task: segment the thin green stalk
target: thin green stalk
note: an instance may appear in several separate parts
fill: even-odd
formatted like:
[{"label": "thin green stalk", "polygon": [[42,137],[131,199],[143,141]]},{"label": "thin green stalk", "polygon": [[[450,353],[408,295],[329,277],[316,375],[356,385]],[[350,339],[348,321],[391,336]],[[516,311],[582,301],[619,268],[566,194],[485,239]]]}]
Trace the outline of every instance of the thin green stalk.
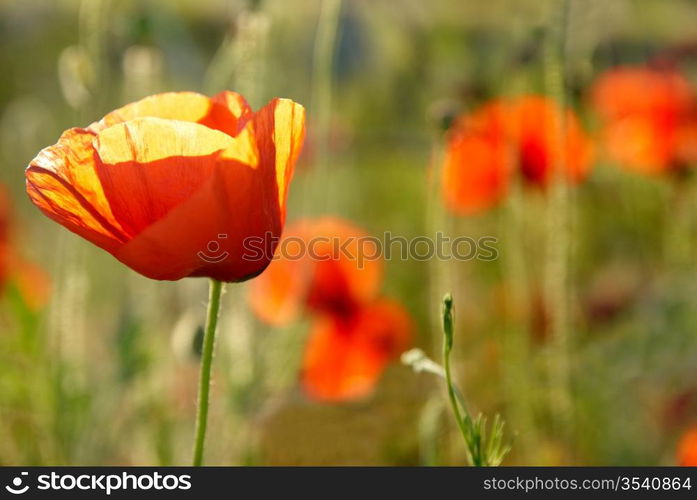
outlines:
[{"label": "thin green stalk", "polygon": [[447,340],[443,347],[443,354],[446,382],[450,404],[461,432],[466,441],[469,441],[469,433],[465,422],[471,422],[471,418],[466,408],[463,408],[464,412],[464,419],[461,411],[457,394],[454,388],[451,375],[450,356],[450,350],[447,346]]},{"label": "thin green stalk", "polygon": [[452,379],[450,357],[453,345],[454,327],[453,299],[449,292],[443,297],[442,317],[442,327],[444,336],[443,349],[443,367],[427,357],[420,349],[413,349],[402,354],[402,362],[412,367],[415,372],[428,372],[446,380],[449,401],[460,431],[466,444],[468,461],[474,466],[499,466],[511,447],[503,443],[504,422],[497,414],[491,427],[487,428],[487,419],[481,412],[473,419],[464,398]]},{"label": "thin green stalk", "polygon": [[82,0],[79,11],[79,45],[86,55],[89,66],[85,83],[90,93],[89,102],[85,102],[79,111],[81,115],[88,114],[80,117],[84,122],[84,118],[95,119],[94,113],[104,109],[105,101],[109,94],[107,86],[109,79],[107,74],[108,68],[104,61],[107,60],[106,54],[107,50],[105,43],[111,4],[111,0]]},{"label": "thin green stalk", "polygon": [[443,300],[443,330],[444,334],[443,349],[443,359],[445,376],[449,399],[451,406],[460,430],[464,439],[467,444],[472,465],[477,466],[484,466],[480,451],[479,434],[473,428],[473,420],[468,410],[463,397],[453,384],[451,372],[450,358],[453,342],[453,300],[451,294],[446,294]]},{"label": "thin green stalk", "polygon": [[664,260],[667,265],[668,272],[679,276],[692,262],[693,245],[692,230],[693,220],[692,216],[694,208],[693,202],[694,198],[694,190],[690,179],[676,176],[672,180],[667,208],[665,216],[667,229],[664,236]]},{"label": "thin green stalk", "polygon": [[328,157],[332,110],[332,87],[334,59],[339,26],[342,0],[322,0],[314,46],[312,76],[312,93],[311,110],[315,118],[314,129],[317,140],[316,165],[317,174],[314,180],[318,186],[322,186],[326,193],[324,203],[331,199],[328,171]]},{"label": "thin green stalk", "polygon": [[223,286],[222,282],[211,279],[210,284],[208,310],[203,342],[200,370],[195,433],[194,439],[193,466],[198,466],[202,465],[208,414],[211,370],[215,340],[215,336],[218,319]]},{"label": "thin green stalk", "polygon": [[[445,211],[441,196],[441,180],[444,151],[444,133],[440,128],[436,128],[433,133],[431,154],[427,178],[427,195],[426,222],[427,234],[435,235],[439,230],[449,235],[452,231],[452,219],[445,216]],[[451,290],[455,287],[457,280],[453,278],[454,270],[451,262],[446,262],[440,259],[431,259],[428,263],[429,268],[428,281],[430,302],[429,309],[433,313],[429,315],[430,324],[433,330],[437,331],[442,328],[441,295],[441,290]],[[429,416],[433,425],[431,438],[439,433],[442,422],[440,416],[448,411],[447,406],[442,399],[442,393],[434,388],[424,408],[424,414]],[[434,438],[429,444],[424,439],[421,451],[432,450],[429,457],[434,460],[441,458],[438,453],[439,449]],[[431,373],[445,379],[444,369],[436,363],[432,363]],[[432,346],[433,352],[438,352],[442,339],[437,335],[432,335]],[[440,462],[434,462],[429,465],[436,465]],[[436,414],[433,418],[430,413]]]},{"label": "thin green stalk", "polygon": [[419,464],[422,466],[437,466],[442,464],[443,458],[440,443],[441,428],[442,426],[441,421],[445,411],[445,406],[442,398],[430,397],[420,412],[418,422],[419,452]]},{"label": "thin green stalk", "polygon": [[[91,283],[85,262],[86,247],[66,231],[61,231],[57,236],[53,266],[53,297],[61,299],[51,301],[48,312],[47,338],[48,352],[52,354],[47,359],[50,376],[50,398],[41,397],[48,400],[53,407],[51,413],[51,422],[57,445],[55,450],[47,452],[52,461],[78,462],[85,461],[81,458],[95,452],[87,435],[90,425],[76,425],[78,421],[90,422],[94,415],[93,399],[69,412],[64,411],[74,399],[90,392],[91,374],[94,367],[89,356],[90,337],[87,333],[87,313],[90,309]],[[82,124],[91,122],[98,117],[103,101],[108,94],[102,87],[101,92],[95,92],[105,80],[104,56],[106,31],[104,23],[110,14],[109,0],[82,0],[77,11],[78,25],[76,45],[64,48],[58,61],[59,80],[63,60],[66,79],[60,83],[66,102],[74,109],[73,119]],[[71,101],[69,96],[74,87],[79,87],[83,93],[78,99]]]},{"label": "thin green stalk", "polygon": [[312,88],[313,92],[313,108],[316,119],[317,134],[320,140],[318,144],[320,160],[326,160],[326,149],[331,117],[332,97],[332,83],[333,65],[341,6],[341,0],[324,0],[322,3],[314,49],[313,60]]},{"label": "thin green stalk", "polygon": [[487,433],[487,418],[480,413],[473,419],[464,398],[453,382],[451,373],[450,356],[452,350],[454,330],[453,311],[453,299],[449,293],[444,296],[442,310],[444,339],[443,350],[444,375],[446,382],[450,404],[467,447],[468,457],[473,466],[498,466],[510,449],[503,444],[503,422],[497,415],[492,426]]},{"label": "thin green stalk", "polygon": [[[265,10],[262,0],[246,0],[241,8],[230,21],[234,29],[230,30],[218,49],[206,71],[203,88],[210,94],[230,88],[241,94],[254,109],[261,107],[270,96],[272,89],[266,76],[270,64],[269,51],[269,36],[273,27],[272,19]],[[234,371],[226,370],[226,385],[228,392],[229,413],[235,417],[235,435],[240,439],[236,446],[238,462],[248,463],[256,453],[254,425],[254,415],[259,411],[265,386],[268,361],[263,347],[264,335],[253,326],[242,325],[235,331],[240,344],[245,346],[246,354],[243,361],[238,360],[236,366],[241,369]],[[232,302],[236,308],[243,308],[244,301],[237,301],[235,296]],[[236,287],[234,295],[240,295],[245,292],[244,287]]]},{"label": "thin green stalk", "polygon": [[218,49],[206,71],[204,79],[204,89],[210,94],[227,89],[233,89],[244,96],[251,106],[255,109],[263,104],[267,89],[265,76],[268,60],[267,50],[269,33],[271,26],[270,18],[261,7],[261,0],[248,0],[246,7],[239,12],[232,21],[234,28],[228,33]]},{"label": "thin green stalk", "polygon": [[561,111],[552,126],[557,129],[549,132],[556,138],[552,146],[557,149],[551,157],[558,158],[552,172],[553,180],[547,207],[547,216],[545,286],[545,303],[550,320],[551,346],[548,358],[550,393],[550,406],[556,422],[564,435],[571,431],[572,404],[570,390],[571,380],[569,310],[569,263],[571,239],[569,190],[567,186],[565,148],[564,142],[566,97],[564,86],[565,71],[566,37],[569,19],[569,0],[558,0],[555,13],[551,21],[545,60],[545,83],[549,94],[557,103]]},{"label": "thin green stalk", "polygon": [[506,278],[507,294],[507,310],[503,321],[501,335],[502,361],[501,365],[503,386],[505,393],[508,417],[518,428],[525,430],[517,435],[517,453],[520,458],[532,460],[537,446],[539,433],[536,421],[536,404],[531,400],[535,385],[534,372],[530,369],[532,360],[530,340],[532,334],[531,329],[530,308],[532,303],[530,279],[531,272],[527,267],[529,255],[529,241],[535,241],[527,233],[527,221],[534,220],[534,215],[529,213],[520,183],[514,183],[502,221],[501,233],[503,240],[502,247],[507,249],[502,256],[501,262],[503,274]]}]

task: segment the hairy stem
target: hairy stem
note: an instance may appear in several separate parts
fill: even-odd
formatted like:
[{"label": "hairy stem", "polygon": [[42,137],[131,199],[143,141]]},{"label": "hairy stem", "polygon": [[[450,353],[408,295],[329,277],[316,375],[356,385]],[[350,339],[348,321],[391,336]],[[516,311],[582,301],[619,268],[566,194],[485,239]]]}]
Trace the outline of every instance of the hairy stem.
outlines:
[{"label": "hairy stem", "polygon": [[219,281],[210,279],[210,284],[207,317],[204,335],[201,359],[195,432],[194,441],[193,466],[202,466],[208,414],[211,370],[215,340],[216,329],[218,320],[223,283]]}]

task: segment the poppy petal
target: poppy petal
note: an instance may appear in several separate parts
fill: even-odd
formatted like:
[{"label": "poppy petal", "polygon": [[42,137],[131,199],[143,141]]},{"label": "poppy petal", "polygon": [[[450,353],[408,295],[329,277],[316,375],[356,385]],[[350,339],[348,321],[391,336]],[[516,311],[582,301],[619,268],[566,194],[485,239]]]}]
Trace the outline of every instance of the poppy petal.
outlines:
[{"label": "poppy petal", "polygon": [[220,160],[230,164],[244,164],[249,168],[256,165],[258,153],[250,133],[242,133],[234,138],[215,130],[194,123],[156,118],[139,118],[112,126],[99,132],[95,141],[95,148],[98,156],[97,171],[105,196],[121,225],[130,236],[135,236],[187,199],[209,178]]},{"label": "poppy petal", "polygon": [[554,168],[563,162],[566,176],[569,180],[578,182],[584,179],[589,172],[593,156],[592,142],[586,136],[575,114],[569,110],[563,111],[561,107],[549,98],[536,95],[527,95],[519,98],[511,103],[510,119],[513,140],[519,145],[519,166],[522,174],[526,181],[539,187],[546,187],[553,178]]},{"label": "poppy petal", "polygon": [[51,294],[51,290],[52,286],[50,278],[42,268],[32,262],[22,258],[16,257],[13,261],[12,277],[15,282],[25,304],[32,310],[36,311],[41,309],[48,301]]},{"label": "poppy petal", "polygon": [[10,210],[10,203],[8,193],[1,184],[0,187],[0,292],[7,279],[11,251],[10,242],[10,221],[11,217]]},{"label": "poppy petal", "polygon": [[[231,165],[218,165],[211,176],[189,199],[172,209],[165,217],[151,225],[113,254],[128,266],[148,277],[161,280],[176,280],[186,276],[206,276],[225,282],[243,281],[263,271],[271,258],[245,259],[245,242],[249,238],[265,238],[267,233],[279,234],[278,212],[274,213],[264,209],[262,204],[257,201],[264,192],[258,177],[253,175],[254,170],[235,163]],[[225,176],[235,177],[237,189],[231,190]]]},{"label": "poppy petal", "polygon": [[387,363],[398,356],[408,345],[412,330],[411,319],[403,307],[394,301],[380,300],[361,310],[353,317],[348,320],[331,316],[321,317],[315,322],[306,347],[301,380],[304,389],[310,397],[323,401],[338,401],[355,399],[367,396],[372,392]]},{"label": "poppy petal", "polygon": [[229,91],[224,91],[217,94],[211,98],[212,105],[207,116],[198,122],[202,124],[234,136],[239,132],[254,115],[253,111],[245,99],[240,94]]},{"label": "poppy petal", "polygon": [[572,113],[568,111],[565,124],[566,130],[565,150],[566,152],[565,158],[567,170],[567,174],[570,180],[574,182],[580,182],[584,180],[590,172],[595,156],[595,146],[592,140],[586,134],[583,130],[576,116]]},{"label": "poppy petal", "polygon": [[296,318],[303,305],[317,312],[347,313],[352,309],[375,299],[382,280],[383,262],[375,242],[361,229],[349,222],[335,217],[328,217],[317,219],[300,219],[287,227],[274,260],[265,272],[250,284],[249,300],[253,311],[261,320],[274,325],[284,325]]},{"label": "poppy petal", "polygon": [[610,157],[626,168],[646,174],[659,174],[665,171],[666,166],[671,162],[673,147],[673,131],[660,126],[653,118],[643,115],[636,115],[614,120],[606,125],[603,132],[605,146]]},{"label": "poppy petal", "polygon": [[597,109],[606,119],[616,119],[625,117],[632,114],[639,114],[655,116],[675,116],[691,106],[694,98],[689,82],[680,74],[672,70],[667,71],[638,66],[636,67],[620,67],[607,72],[597,81],[593,89],[592,98]]},{"label": "poppy petal", "polygon": [[[120,260],[140,273],[153,279],[176,280],[186,276],[205,276],[228,282],[245,280],[261,272],[270,261],[276,246],[268,236],[280,236],[282,226],[273,176],[234,159],[226,158],[235,142],[229,136],[216,132],[220,136],[228,138],[221,144],[229,146],[227,150],[212,154],[208,157],[191,157],[177,161],[180,167],[171,167],[172,158],[165,159],[161,171],[153,174],[158,183],[163,182],[164,186],[156,186],[155,191],[166,188],[168,180],[166,164],[172,168],[187,168],[194,165],[200,170],[211,171],[205,179],[203,174],[195,181],[203,181],[187,198],[175,204],[157,221],[148,225],[136,236],[114,254]],[[255,240],[269,242],[270,248],[257,258],[249,258],[248,243]],[[251,147],[253,139],[249,134],[242,133],[233,139],[243,147],[243,137],[248,137],[247,144]],[[153,166],[152,162],[133,168],[146,170]],[[128,195],[128,189],[119,186],[122,196]],[[188,124],[206,130],[206,134],[215,132],[199,125]],[[125,182],[122,173],[114,182]],[[122,203],[134,204],[132,199],[124,199]]]},{"label": "poppy petal", "polygon": [[0,185],[0,245],[5,243],[9,240],[11,215],[10,200],[8,193],[4,186]]},{"label": "poppy petal", "polygon": [[90,125],[89,129],[98,132],[113,125],[138,118],[151,117],[197,123],[233,136],[237,134],[251,114],[251,109],[242,96],[233,92],[225,91],[212,98],[193,92],[169,92],[147,97],[111,112],[99,121]]},{"label": "poppy petal", "polygon": [[445,159],[442,176],[442,188],[445,202],[453,212],[463,215],[475,214],[495,206],[505,195],[508,189],[510,175],[506,160],[505,150],[490,140],[480,135],[465,135],[451,139]]},{"label": "poppy petal", "polygon": [[[377,295],[382,282],[384,263],[381,255],[377,255],[379,248],[363,229],[348,221],[340,218],[328,216],[317,220],[313,229],[314,236],[324,236],[332,241],[323,244],[321,240],[314,245],[313,252],[320,256],[332,256],[336,264],[331,265],[331,261],[323,260],[318,263],[318,267],[327,267],[315,273],[312,284],[316,295],[324,294],[324,299],[332,299],[336,293],[332,288],[346,289],[350,296],[352,301],[358,304],[363,304],[373,300]],[[341,276],[343,281],[335,279],[338,272]],[[317,297],[320,301],[323,297]]]},{"label": "poppy petal", "polygon": [[26,173],[27,191],[32,201],[49,217],[100,247],[112,251],[128,239],[106,200],[95,167],[95,157],[93,145],[94,134],[86,129],[73,128],[63,133],[57,144],[42,150],[30,164]]},{"label": "poppy petal", "polygon": [[278,191],[278,202],[281,209],[282,222],[285,222],[285,208],[288,186],[292,178],[295,164],[302,147],[305,135],[305,112],[304,107],[288,99],[275,98],[253,116],[251,122],[259,147],[261,169],[274,169],[276,183]]},{"label": "poppy petal", "polygon": [[637,66],[633,67],[620,67],[609,71],[599,78],[593,89],[592,100],[597,110],[604,120],[603,136],[605,148],[609,156],[621,166],[646,174],[658,174],[690,164],[690,153],[681,137],[684,129],[695,117],[695,97],[688,81],[677,71]]},{"label": "poppy petal", "polygon": [[262,321],[269,325],[278,326],[288,325],[300,316],[302,299],[306,292],[307,284],[305,277],[307,273],[303,267],[303,263],[296,260],[280,259],[273,261],[263,273],[250,283],[248,299],[254,314]]},{"label": "poppy petal", "polygon": [[[268,265],[283,225],[287,187],[304,135],[304,109],[286,99],[276,99],[257,114],[253,113],[243,98],[233,92],[223,92],[211,98],[189,91],[152,96],[114,111],[88,128],[68,131],[56,145],[43,151],[27,169],[27,189],[33,202],[56,221],[101,247],[138,272],[151,278],[173,280],[189,276],[205,276],[224,281],[239,281],[257,275]],[[259,258],[247,259],[247,243],[252,237],[266,242],[267,251]]]},{"label": "poppy petal", "polygon": [[681,466],[697,467],[697,426],[685,433],[678,443],[678,450],[677,454],[678,464]]}]

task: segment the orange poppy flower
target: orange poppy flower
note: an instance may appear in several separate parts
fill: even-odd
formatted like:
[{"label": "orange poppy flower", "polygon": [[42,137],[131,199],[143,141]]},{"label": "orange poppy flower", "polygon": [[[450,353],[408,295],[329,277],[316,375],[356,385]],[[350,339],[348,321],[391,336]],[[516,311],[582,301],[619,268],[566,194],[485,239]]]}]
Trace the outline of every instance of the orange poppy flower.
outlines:
[{"label": "orange poppy flower", "polygon": [[10,237],[9,235],[10,231],[9,227],[10,223],[10,212],[9,199],[5,190],[1,185],[0,188],[0,291],[3,287],[3,286],[7,280],[10,257]]},{"label": "orange poppy flower", "polygon": [[190,92],[156,94],[116,110],[86,128],[74,128],[65,132],[56,144],[41,151],[26,170],[27,190],[32,201],[48,216],[72,231],[107,251],[123,263],[151,279],[176,280],[189,276],[204,276],[223,281],[242,281],[258,274],[269,264],[269,258],[245,259],[245,238],[279,236],[284,225],[287,190],[304,137],[304,107],[286,99],[275,99],[254,113],[241,96],[231,92],[223,92],[211,98]]},{"label": "orange poppy flower", "polygon": [[593,160],[594,148],[592,141],[587,137],[574,113],[570,109],[563,112],[553,100],[539,96],[525,96],[513,101],[511,118],[512,136],[517,146],[519,167],[524,180],[531,184],[544,187],[553,179],[555,165],[563,164],[567,178],[574,183],[584,179],[588,174]]},{"label": "orange poppy flower", "polygon": [[32,310],[38,310],[47,302],[50,291],[50,280],[44,271],[37,265],[21,257],[14,244],[12,236],[12,216],[9,197],[5,189],[0,185],[0,295],[4,290],[7,284],[12,284],[16,286],[25,304]]},{"label": "orange poppy flower", "polygon": [[441,181],[443,196],[446,206],[455,213],[462,215],[469,215],[489,209],[499,203],[507,193],[511,173],[504,138],[508,135],[505,120],[507,109],[502,101],[492,101],[470,115],[464,115],[456,120],[450,132],[445,155]]},{"label": "orange poppy flower", "polygon": [[681,466],[692,466],[697,467],[697,427],[690,430],[683,435],[678,444],[677,457],[678,464]]},{"label": "orange poppy flower", "polygon": [[695,131],[697,127],[697,109],[694,94],[688,82],[678,72],[639,67],[623,67],[605,73],[594,86],[592,94],[593,101],[604,122],[602,137],[608,155],[621,166],[648,174],[656,174],[680,168],[697,160],[697,152],[694,145]]},{"label": "orange poppy flower", "polygon": [[274,261],[260,277],[250,284],[249,303],[257,316],[268,324],[277,325],[288,324],[299,317],[303,310],[340,314],[349,314],[361,305],[369,302],[377,296],[381,282],[383,265],[382,260],[364,257],[377,255],[374,241],[366,239],[367,233],[350,222],[334,217],[324,217],[319,219],[298,221],[287,228]]},{"label": "orange poppy flower", "polygon": [[50,278],[44,269],[35,263],[15,255],[12,264],[12,279],[24,303],[30,310],[37,311],[46,305],[50,297],[52,289],[52,283]]},{"label": "orange poppy flower", "polygon": [[493,207],[501,201],[508,190],[509,176],[509,167],[504,154],[499,145],[482,136],[464,133],[453,137],[450,141],[443,168],[442,179],[443,196],[446,204],[453,212],[463,215],[473,214]]},{"label": "orange poppy flower", "polygon": [[555,166],[564,163],[567,179],[576,182],[581,181],[588,173],[593,157],[593,145],[582,129],[575,115],[569,110],[564,112],[550,99],[540,96],[529,95],[511,99],[500,99],[488,103],[474,113],[461,117],[456,123],[450,135],[443,169],[442,186],[445,203],[453,212],[464,215],[480,212],[496,205],[505,197],[514,172],[519,172],[520,178],[528,185],[545,188],[552,179]]},{"label": "orange poppy flower", "polygon": [[318,400],[335,401],[358,398],[369,394],[375,386],[387,363],[396,358],[407,345],[411,334],[411,321],[406,311],[395,302],[379,298],[383,263],[378,257],[376,243],[361,229],[347,221],[332,217],[326,217],[315,220],[303,220],[289,226],[277,250],[277,257],[263,274],[251,283],[249,296],[251,308],[261,320],[274,325],[287,324],[306,312],[313,316],[313,325],[306,347],[302,369],[301,382],[308,395]]},{"label": "orange poppy flower", "polygon": [[330,315],[322,316],[315,320],[305,351],[301,379],[303,387],[307,394],[315,399],[326,401],[338,401],[363,397],[371,393],[388,362],[398,357],[408,346],[412,328],[409,316],[402,306],[392,301],[378,300],[347,317]]}]

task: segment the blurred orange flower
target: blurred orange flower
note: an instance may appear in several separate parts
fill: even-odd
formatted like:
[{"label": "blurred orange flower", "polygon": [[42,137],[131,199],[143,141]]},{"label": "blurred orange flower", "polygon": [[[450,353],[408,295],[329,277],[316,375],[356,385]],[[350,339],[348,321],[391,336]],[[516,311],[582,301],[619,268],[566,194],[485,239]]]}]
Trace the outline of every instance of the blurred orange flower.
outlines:
[{"label": "blurred orange flower", "polygon": [[348,221],[333,217],[324,217],[317,219],[305,219],[295,222],[286,229],[280,245],[281,253],[266,270],[263,276],[253,282],[250,287],[250,303],[256,315],[265,322],[274,325],[285,325],[295,320],[306,310],[338,315],[349,315],[359,307],[375,299],[378,294],[382,279],[383,261],[376,259],[365,259],[359,263],[361,255],[376,255],[375,242],[366,238],[369,234]]},{"label": "blurred orange flower", "polygon": [[686,79],[675,70],[662,70],[645,67],[620,67],[603,74],[594,86],[592,94],[593,101],[604,122],[602,134],[604,145],[609,156],[621,166],[644,173],[653,174],[680,169],[697,161],[697,147],[694,142],[697,137],[697,104],[694,93]]},{"label": "blurred orange flower", "polygon": [[318,219],[299,221],[288,227],[277,250],[277,257],[263,274],[250,284],[249,299],[252,310],[261,320],[274,325],[288,324],[307,311],[313,316],[313,322],[303,361],[301,382],[308,395],[318,400],[339,401],[366,396],[372,391],[387,363],[396,358],[408,345],[412,330],[411,319],[402,306],[393,301],[380,298],[379,291],[382,279],[383,261],[379,259],[375,242],[360,228],[347,221],[332,216]]},{"label": "blurred orange flower", "polygon": [[32,310],[40,309],[47,302],[50,291],[50,281],[47,275],[40,267],[20,256],[12,237],[12,214],[9,197],[5,189],[0,185],[0,295],[10,283],[16,286],[25,304]]},{"label": "blurred orange flower", "polygon": [[[279,236],[284,225],[287,190],[304,137],[304,107],[286,99],[275,99],[255,113],[240,95],[225,91],[211,98],[191,92],[166,93],[148,97],[112,112],[86,128],[73,128],[63,133],[58,143],[41,151],[26,170],[27,190],[32,201],[49,217],[108,252],[135,271],[153,279],[176,280],[189,276],[205,276],[224,281],[242,281],[258,274],[269,264],[269,259],[244,259],[244,238]],[[205,251],[215,247],[216,255],[209,258]]]},{"label": "blurred orange flower", "polygon": [[593,144],[586,135],[574,113],[567,109],[564,113],[555,102],[542,96],[529,95],[511,99],[500,99],[489,102],[479,109],[458,119],[450,132],[443,170],[442,186],[445,203],[453,212],[465,215],[480,212],[496,205],[505,197],[514,173],[518,173],[520,177],[527,185],[545,188],[553,178],[555,166],[564,164],[567,179],[577,182],[585,178],[590,168],[594,153]]},{"label": "blurred orange flower", "polygon": [[0,185],[0,291],[7,279],[10,256],[10,231],[9,227],[10,223],[10,203],[6,192],[4,188]]},{"label": "blurred orange flower", "polygon": [[697,467],[697,427],[694,427],[686,432],[681,438],[678,444],[677,457],[678,464],[681,466],[693,466]]},{"label": "blurred orange flower", "polygon": [[334,315],[321,315],[314,322],[305,352],[301,378],[303,386],[308,394],[316,400],[335,401],[359,398],[370,394],[387,363],[397,357],[408,347],[411,329],[411,319],[402,306],[394,301],[379,299],[348,316]]}]

